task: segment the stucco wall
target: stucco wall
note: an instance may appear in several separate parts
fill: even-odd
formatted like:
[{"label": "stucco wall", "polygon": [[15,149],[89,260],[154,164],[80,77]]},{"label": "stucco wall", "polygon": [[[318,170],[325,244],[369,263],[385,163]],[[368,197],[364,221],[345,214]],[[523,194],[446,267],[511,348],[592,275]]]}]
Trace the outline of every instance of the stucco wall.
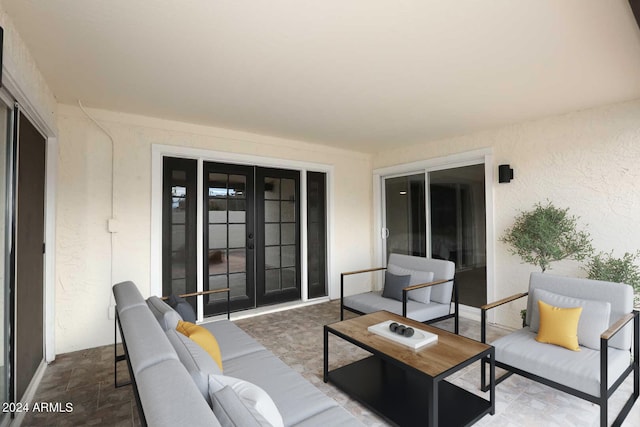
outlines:
[{"label": "stucco wall", "polygon": [[38,115],[52,131],[56,129],[56,115],[57,103],[53,94],[39,70],[35,61],[26,45],[15,28],[11,19],[5,12],[2,4],[0,2],[0,25],[4,29],[3,44],[3,67],[13,80],[20,92],[12,94],[19,99],[27,99]]},{"label": "stucco wall", "polygon": [[[334,188],[333,201],[334,216],[333,269],[331,284],[335,289],[339,284],[339,272],[367,267],[371,259],[371,157],[363,154],[252,134],[96,110],[89,110],[113,137],[115,144],[115,181],[111,181],[111,140],[75,106],[59,105],[59,163],[57,229],[56,314],[56,354],[106,344],[113,340],[113,320],[108,319],[108,308],[111,302],[111,284],[125,280],[135,281],[145,296],[150,293],[151,183],[151,144],[174,145],[329,165],[333,167]],[[107,221],[111,215],[111,185],[114,189],[114,214],[120,229],[113,237],[113,265],[111,261],[111,236],[107,229]]]},{"label": "stucco wall", "polygon": [[[552,201],[557,207],[568,207],[571,213],[580,217],[579,222],[590,232],[596,250],[609,251],[613,249],[617,256],[640,249],[640,184],[640,100],[545,119],[379,153],[373,159],[373,167],[378,168],[485,148],[493,149],[496,175],[498,165],[508,163],[514,169],[515,179],[508,184],[493,183],[495,235],[498,239],[512,223],[519,211],[530,209],[537,202]],[[497,242],[496,250],[494,298],[498,299],[519,292],[526,291],[529,273],[536,270],[534,266],[522,264],[519,258],[510,254],[503,243]],[[552,265],[551,274],[586,276],[578,262],[564,261]],[[498,311],[497,321],[515,326],[519,321],[520,304],[513,304]]]}]

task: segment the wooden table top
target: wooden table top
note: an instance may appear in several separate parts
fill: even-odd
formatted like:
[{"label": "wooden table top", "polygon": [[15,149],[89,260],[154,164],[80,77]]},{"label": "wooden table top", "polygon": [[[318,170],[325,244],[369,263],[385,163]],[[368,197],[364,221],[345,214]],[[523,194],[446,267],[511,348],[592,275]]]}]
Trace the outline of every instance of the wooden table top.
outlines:
[{"label": "wooden table top", "polygon": [[[385,311],[380,311],[368,314],[327,325],[330,330],[340,333],[360,343],[416,369],[432,377],[436,377],[449,370],[491,348],[491,346],[468,338]],[[368,327],[388,320],[392,320],[417,329],[433,333],[438,335],[438,341],[427,345],[417,350],[408,347],[368,331]]]}]

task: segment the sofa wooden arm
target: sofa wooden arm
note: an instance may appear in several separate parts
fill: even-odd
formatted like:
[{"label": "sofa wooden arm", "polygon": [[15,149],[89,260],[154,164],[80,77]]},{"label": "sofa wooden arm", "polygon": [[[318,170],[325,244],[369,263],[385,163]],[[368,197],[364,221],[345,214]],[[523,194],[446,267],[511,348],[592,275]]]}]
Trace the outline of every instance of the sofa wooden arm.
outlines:
[{"label": "sofa wooden arm", "polygon": [[[202,291],[191,293],[181,294],[177,296],[185,298],[203,295],[206,295],[227,292],[227,319],[230,320],[230,288],[226,288],[216,289],[212,290]],[[164,296],[160,299],[165,300],[169,299],[169,296]]]},{"label": "sofa wooden arm", "polygon": [[528,295],[528,292],[516,294],[491,303],[480,306],[481,312],[481,342],[486,344],[486,312],[491,309],[519,299]]},{"label": "sofa wooden arm", "polygon": [[341,276],[351,275],[369,272],[384,270],[387,268],[385,267],[378,267],[376,268],[372,268],[368,269],[345,272],[341,273]]},{"label": "sofa wooden arm", "polygon": [[623,316],[619,319],[610,327],[606,331],[601,334],[601,339],[607,341],[620,331],[625,325],[638,316],[638,312],[634,311]]}]

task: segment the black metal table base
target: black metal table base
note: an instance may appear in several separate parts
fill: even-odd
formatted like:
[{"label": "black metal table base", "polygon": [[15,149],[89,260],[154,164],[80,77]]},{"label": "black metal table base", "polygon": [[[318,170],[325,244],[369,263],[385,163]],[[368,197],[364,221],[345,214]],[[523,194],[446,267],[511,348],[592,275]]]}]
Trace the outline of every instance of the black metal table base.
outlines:
[{"label": "black metal table base", "polygon": [[[329,372],[326,379],[388,421],[399,426],[424,426],[429,418],[428,399],[428,382],[423,375],[403,369],[376,356],[372,356]],[[492,412],[491,402],[446,381],[439,381],[437,389],[438,415],[438,426],[465,426],[472,425],[485,415]]]}]

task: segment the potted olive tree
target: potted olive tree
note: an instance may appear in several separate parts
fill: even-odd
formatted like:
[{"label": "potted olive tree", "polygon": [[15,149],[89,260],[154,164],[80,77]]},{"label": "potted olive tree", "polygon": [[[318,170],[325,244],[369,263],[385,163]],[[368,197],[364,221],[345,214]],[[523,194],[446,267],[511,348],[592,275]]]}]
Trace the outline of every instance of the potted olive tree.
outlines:
[{"label": "potted olive tree", "polygon": [[[545,204],[537,203],[532,210],[521,212],[515,219],[513,226],[507,229],[501,241],[509,245],[511,253],[518,256],[525,262],[539,267],[543,273],[549,268],[552,262],[567,259],[582,261],[593,253],[590,235],[586,232],[578,229],[578,217],[568,214],[568,208],[563,209],[555,207],[550,201]],[[523,321],[527,311],[523,310],[521,314]]]},{"label": "potted olive tree", "polygon": [[640,267],[637,262],[640,261],[640,251],[632,254],[627,252],[620,258],[613,257],[613,251],[608,253],[601,252],[590,259],[585,269],[590,279],[601,280],[619,283],[624,283],[632,286],[634,290],[634,301],[636,308],[640,303]]}]

